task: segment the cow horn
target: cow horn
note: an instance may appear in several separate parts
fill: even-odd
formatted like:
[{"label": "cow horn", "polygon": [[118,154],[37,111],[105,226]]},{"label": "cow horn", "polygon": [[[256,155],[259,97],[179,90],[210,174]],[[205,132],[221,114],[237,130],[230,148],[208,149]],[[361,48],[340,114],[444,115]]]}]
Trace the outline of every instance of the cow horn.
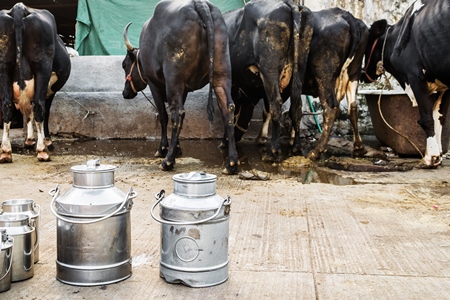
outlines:
[{"label": "cow horn", "polygon": [[132,23],[133,22],[129,22],[125,27],[124,31],[123,35],[124,33],[124,41],[128,51],[132,51],[134,48],[131,43],[128,37],[128,28]]}]

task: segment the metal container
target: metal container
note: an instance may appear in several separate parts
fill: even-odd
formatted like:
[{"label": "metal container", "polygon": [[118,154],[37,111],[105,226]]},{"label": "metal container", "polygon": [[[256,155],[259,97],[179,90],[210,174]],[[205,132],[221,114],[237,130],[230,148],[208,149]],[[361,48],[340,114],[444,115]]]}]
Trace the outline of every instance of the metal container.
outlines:
[{"label": "metal container", "polygon": [[35,238],[35,233],[34,222],[28,215],[22,214],[12,214],[10,215],[0,215],[0,230],[5,229],[8,235],[14,238],[14,244],[11,275],[11,282],[14,282],[28,279],[34,276],[34,248],[36,243]]},{"label": "metal container", "polygon": [[[174,187],[174,193],[165,198],[164,189],[156,195],[157,200],[151,210],[152,217],[161,224],[160,276],[170,283],[182,283],[191,287],[205,287],[219,284],[225,282],[228,278],[228,249],[229,219],[231,200],[229,196],[224,199],[216,194],[216,176],[202,172],[193,172],[173,175]],[[154,210],[160,203],[160,218],[154,215]]]},{"label": "metal container", "polygon": [[34,231],[36,244],[34,248],[34,263],[39,262],[39,245],[40,211],[40,207],[34,200],[30,199],[10,199],[12,200],[7,200],[3,202],[1,208],[2,212],[0,214],[6,215],[7,214],[25,214],[29,216],[34,222],[35,232]]},{"label": "metal container", "polygon": [[13,238],[10,236],[8,236],[6,229],[0,229],[0,292],[8,291],[11,287],[11,271],[12,267],[13,249]]},{"label": "metal container", "polygon": [[127,195],[114,186],[114,176],[115,166],[109,165],[100,165],[99,160],[89,160],[87,164],[72,167],[73,177],[73,187],[63,195],[59,196],[59,185],[48,193],[53,197],[50,207],[52,212],[57,217],[57,243],[56,278],[63,283],[81,286],[103,285],[117,282],[129,278],[132,272],[130,211],[132,207],[132,201],[137,195],[131,187]]},{"label": "metal container", "polygon": [[[420,156],[426,152],[426,136],[425,132],[418,123],[420,117],[418,106],[413,106],[409,97],[405,92],[396,90],[361,90],[357,93],[365,95],[367,102],[374,130],[374,134],[381,143],[392,148],[398,154],[404,156]],[[443,153],[447,153],[450,139],[450,111],[443,113],[445,118],[441,135],[442,147]],[[437,93],[432,96],[437,98]],[[397,113],[401,110],[401,114]]]}]

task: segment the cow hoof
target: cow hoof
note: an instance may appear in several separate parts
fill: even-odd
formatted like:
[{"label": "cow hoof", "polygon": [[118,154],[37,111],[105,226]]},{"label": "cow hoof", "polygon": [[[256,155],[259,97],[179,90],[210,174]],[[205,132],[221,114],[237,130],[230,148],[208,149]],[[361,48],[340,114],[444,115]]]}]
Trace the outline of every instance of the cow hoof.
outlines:
[{"label": "cow hoof", "polygon": [[442,156],[432,156],[431,163],[431,165],[436,167],[442,164]]},{"label": "cow hoof", "polygon": [[12,157],[11,153],[3,152],[0,156],[0,163],[12,163]]},{"label": "cow hoof", "polygon": [[35,143],[36,145],[36,140],[34,139],[26,139],[24,143],[24,147],[29,149],[30,148],[34,148]]},{"label": "cow hoof", "polygon": [[292,152],[290,153],[294,156],[302,155],[302,150],[301,146],[297,145],[297,146],[292,147],[290,152]]},{"label": "cow hoof", "polygon": [[364,157],[367,152],[367,151],[364,147],[362,148],[354,148],[353,152],[353,156],[356,157],[360,157],[358,158]]},{"label": "cow hoof", "polygon": [[48,162],[52,159],[50,159],[50,155],[45,151],[39,151],[37,155],[37,157],[38,161],[43,162]]},{"label": "cow hoof", "polygon": [[54,148],[54,146],[52,140],[50,138],[46,138],[45,137],[44,142],[46,146],[49,150],[53,150]]},{"label": "cow hoof", "polygon": [[267,141],[267,138],[264,138],[260,137],[256,139],[255,142],[257,145],[265,145]]},{"label": "cow hoof", "polygon": [[236,163],[234,162],[232,166],[230,162],[222,171],[222,174],[227,175],[231,175],[238,174],[239,170],[238,169],[238,163]]},{"label": "cow hoof", "polygon": [[319,151],[315,150],[311,150],[307,155],[307,158],[311,160],[316,160],[320,158],[320,154]]},{"label": "cow hoof", "polygon": [[436,169],[437,167],[438,166],[428,165],[423,161],[421,161],[414,167],[417,169]]},{"label": "cow hoof", "polygon": [[159,168],[164,171],[170,171],[174,169],[174,165],[176,164],[168,162],[165,160],[160,164]]},{"label": "cow hoof", "polygon": [[163,150],[159,149],[155,152],[154,157],[165,157],[167,153],[167,150]]}]

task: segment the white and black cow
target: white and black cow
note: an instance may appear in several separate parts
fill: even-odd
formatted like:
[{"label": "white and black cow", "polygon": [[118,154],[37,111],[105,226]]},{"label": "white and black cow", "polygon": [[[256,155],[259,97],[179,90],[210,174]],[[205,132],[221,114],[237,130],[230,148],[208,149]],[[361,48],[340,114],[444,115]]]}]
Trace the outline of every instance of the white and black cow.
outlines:
[{"label": "white and black cow", "polygon": [[[122,97],[129,99],[134,98],[138,92],[149,86],[158,109],[161,127],[161,142],[158,150],[155,155],[165,157],[160,166],[162,170],[173,170],[179,143],[179,138],[185,114],[184,104],[188,93],[210,84],[210,92],[208,104],[208,117],[212,121],[213,109],[211,88],[214,89],[229,142],[228,147],[228,161],[223,173],[228,174],[235,174],[238,170],[238,160],[235,144],[233,123],[234,111],[234,106],[231,96],[231,70],[226,27],[220,10],[214,5],[208,1],[200,0],[163,0],[157,4],[153,16],[144,24],[140,37],[139,48],[134,48],[129,41],[127,34],[128,24],[124,31],[124,39],[128,51],[123,63],[126,79]],[[168,115],[164,103],[168,103],[172,125],[172,133],[169,146],[167,138]]]},{"label": "white and black cow", "polygon": [[36,148],[38,160],[47,162],[50,158],[47,148],[51,143],[48,125],[51,104],[56,92],[61,89],[66,82],[70,74],[71,66],[70,58],[63,42],[58,35],[54,16],[46,10],[29,8],[18,2],[11,10],[0,10],[0,98],[3,122],[3,135],[1,147],[0,163],[12,162],[12,148],[9,134],[13,115],[13,104],[18,108],[27,120],[27,135],[26,144],[34,145],[34,135],[32,123],[33,118],[36,124],[38,138]]},{"label": "white and black cow", "polygon": [[[443,121],[449,104],[446,96],[442,97],[450,84],[450,2],[446,0],[423,0],[414,2],[408,9],[402,18],[396,24],[391,26],[387,24],[386,20],[380,20],[373,23],[370,29],[369,39],[366,50],[364,75],[363,79],[367,82],[371,82],[377,79],[385,70],[394,76],[409,96],[414,105],[418,105],[420,117],[418,122],[426,134],[426,151],[421,163],[424,167],[434,167],[441,164],[442,156],[441,134]],[[440,95],[437,99],[430,94],[437,91]]]},{"label": "white and black cow", "polygon": [[[324,118],[323,131],[317,144],[307,155],[311,159],[319,158],[321,153],[326,151],[329,135],[339,112],[339,102],[346,96],[348,103],[348,112],[354,133],[354,155],[359,156],[366,152],[358,130],[357,119],[358,115],[357,111],[356,94],[360,77],[362,61],[368,38],[368,27],[360,20],[356,18],[349,13],[338,8],[332,8],[312,13],[311,21],[313,28],[313,33],[309,48],[309,54],[307,61],[302,90],[303,94],[319,97],[324,111]],[[265,99],[261,89],[255,88],[251,90],[246,90],[245,94],[254,96],[250,102],[240,96],[236,102],[236,128],[235,135],[239,139],[248,127],[255,105],[261,98]],[[265,122],[258,138],[262,141],[266,140],[268,129],[268,122]],[[269,113],[267,102],[265,100],[265,110]],[[299,61],[298,69],[305,68]],[[285,93],[283,100],[287,99],[290,95]],[[299,129],[298,123],[293,129]],[[271,59],[270,54],[264,59]]]}]

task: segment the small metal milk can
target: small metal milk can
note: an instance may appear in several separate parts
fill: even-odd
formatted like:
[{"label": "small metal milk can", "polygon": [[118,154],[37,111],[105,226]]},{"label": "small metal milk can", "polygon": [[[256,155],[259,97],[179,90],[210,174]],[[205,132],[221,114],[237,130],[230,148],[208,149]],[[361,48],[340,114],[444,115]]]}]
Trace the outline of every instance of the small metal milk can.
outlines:
[{"label": "small metal milk can", "polygon": [[[228,257],[229,223],[231,200],[229,196],[225,199],[216,194],[216,175],[200,172],[193,172],[173,175],[174,187],[174,193],[166,197],[163,189],[156,196],[157,201],[151,209],[151,216],[161,224],[160,276],[170,283],[181,283],[191,287],[205,287],[219,284],[225,282],[228,278],[228,269],[229,261]],[[160,217],[155,216],[154,210],[160,203]]]},{"label": "small metal milk can", "polygon": [[25,214],[29,216],[34,222],[35,226],[35,233],[34,231],[35,236],[36,244],[34,248],[34,263],[39,262],[39,240],[40,218],[40,207],[34,200],[30,199],[10,199],[12,200],[7,200],[3,202],[1,208],[2,212],[0,214],[6,215],[13,214]]},{"label": "small metal milk can", "polygon": [[89,160],[86,165],[75,166],[71,168],[74,179],[72,188],[61,196],[59,186],[48,192],[53,197],[50,207],[57,220],[57,243],[56,278],[63,283],[82,286],[104,285],[114,283],[129,278],[132,273],[130,212],[132,207],[132,201],[137,195],[131,187],[127,195],[114,186],[114,176],[115,166],[109,165],[101,165],[98,160]]},{"label": "small metal milk can", "polygon": [[8,235],[14,238],[12,265],[11,274],[11,282],[21,281],[30,278],[34,276],[34,249],[36,241],[35,240],[35,231],[34,222],[28,215],[22,214],[12,214],[10,215],[0,215],[0,230],[5,229]]},{"label": "small metal milk can", "polygon": [[13,248],[13,238],[7,234],[6,229],[2,228],[4,229],[0,229],[0,292],[5,292],[11,288],[11,272],[12,268]]}]

